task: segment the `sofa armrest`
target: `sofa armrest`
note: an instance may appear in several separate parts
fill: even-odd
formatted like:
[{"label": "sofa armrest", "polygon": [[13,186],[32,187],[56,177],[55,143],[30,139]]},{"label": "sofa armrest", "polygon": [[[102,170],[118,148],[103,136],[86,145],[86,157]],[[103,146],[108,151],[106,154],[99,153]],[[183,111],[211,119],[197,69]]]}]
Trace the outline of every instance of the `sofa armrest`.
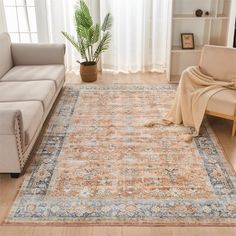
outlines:
[{"label": "sofa armrest", "polygon": [[23,157],[24,137],[23,124],[22,115],[20,110],[5,110],[0,109],[0,173],[20,173],[23,167]]},{"label": "sofa armrest", "polygon": [[22,140],[21,141],[23,145],[24,139],[23,125],[22,114],[20,110],[12,110],[14,109],[8,110],[1,110],[0,108],[0,135],[21,135],[18,137]]},{"label": "sofa armrest", "polygon": [[15,66],[20,65],[41,65],[60,64],[64,64],[65,46],[64,44],[18,44],[16,43],[11,45],[11,48],[13,63]]}]

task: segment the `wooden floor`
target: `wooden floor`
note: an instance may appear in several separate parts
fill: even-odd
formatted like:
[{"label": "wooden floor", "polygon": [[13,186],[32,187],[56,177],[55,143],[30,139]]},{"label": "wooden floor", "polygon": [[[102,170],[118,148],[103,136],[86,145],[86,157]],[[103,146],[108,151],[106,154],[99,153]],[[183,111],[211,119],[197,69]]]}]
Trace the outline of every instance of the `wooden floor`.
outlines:
[{"label": "wooden floor", "polygon": [[[65,227],[29,226],[0,226],[0,236],[26,236],[30,235],[35,236],[75,236],[73,235],[80,236],[206,236],[236,236],[236,228],[232,227],[130,227],[125,226],[113,227]],[[114,74],[109,72],[105,72],[100,75],[96,84],[104,84],[117,83],[150,84],[167,83],[165,76],[155,73],[121,74]],[[236,137],[232,137],[231,134],[232,123],[221,119],[213,118],[209,118],[210,122],[222,145],[227,155],[228,160],[236,171]],[[0,222],[2,222],[14,199],[20,187],[23,180],[23,176],[18,179],[11,179],[9,175],[5,174],[0,174]],[[71,71],[67,76],[67,82],[72,83],[81,83],[77,74]]]}]

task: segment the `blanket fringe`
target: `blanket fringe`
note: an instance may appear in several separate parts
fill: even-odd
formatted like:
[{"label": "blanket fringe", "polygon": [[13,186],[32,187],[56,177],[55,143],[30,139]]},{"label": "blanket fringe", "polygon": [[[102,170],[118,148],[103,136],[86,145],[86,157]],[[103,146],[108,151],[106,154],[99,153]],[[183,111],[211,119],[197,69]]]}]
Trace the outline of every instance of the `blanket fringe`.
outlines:
[{"label": "blanket fringe", "polygon": [[161,119],[161,120],[154,122],[150,122],[145,125],[145,127],[150,128],[155,127],[157,125],[161,125],[168,126],[172,124],[172,122],[165,119]]},{"label": "blanket fringe", "polygon": [[188,135],[183,135],[183,140],[188,143],[192,142],[194,137],[196,137],[196,135],[192,134],[186,134]]},{"label": "blanket fringe", "polygon": [[[152,128],[158,125],[161,125],[168,126],[174,123],[170,121],[165,119],[161,119],[161,120],[154,122],[150,122],[145,125],[144,126],[148,128]],[[196,131],[195,131],[191,134],[186,134],[182,135],[182,139],[186,142],[189,143],[193,141],[193,138],[197,137],[200,134]]]}]

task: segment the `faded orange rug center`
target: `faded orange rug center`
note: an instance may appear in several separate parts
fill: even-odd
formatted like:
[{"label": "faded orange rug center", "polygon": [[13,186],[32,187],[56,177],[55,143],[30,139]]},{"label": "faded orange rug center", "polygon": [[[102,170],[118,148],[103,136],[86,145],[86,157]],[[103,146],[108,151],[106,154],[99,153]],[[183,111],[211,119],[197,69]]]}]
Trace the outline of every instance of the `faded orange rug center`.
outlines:
[{"label": "faded orange rug center", "polygon": [[236,223],[235,175],[223,155],[222,150],[210,128],[205,121],[202,127],[202,136],[194,139],[192,143],[185,143],[182,139],[183,134],[189,133],[189,129],[181,126],[157,126],[153,128],[146,128],[144,124],[164,117],[170,108],[175,95],[175,86],[169,85],[133,85],[87,86],[69,85],[65,89],[45,132],[42,142],[34,154],[34,160],[27,173],[22,187],[5,222],[10,223],[60,223],[97,224],[147,224],[158,225],[191,224],[212,225],[216,224],[231,225]]}]

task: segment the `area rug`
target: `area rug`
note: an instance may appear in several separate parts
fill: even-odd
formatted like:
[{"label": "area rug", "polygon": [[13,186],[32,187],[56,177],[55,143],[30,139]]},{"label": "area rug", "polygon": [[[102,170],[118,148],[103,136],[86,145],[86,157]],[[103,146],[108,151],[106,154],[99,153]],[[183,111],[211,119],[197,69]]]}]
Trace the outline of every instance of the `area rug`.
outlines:
[{"label": "area rug", "polygon": [[159,126],[152,128],[146,128],[145,124],[164,116],[170,108],[175,93],[176,87],[172,85],[87,85],[74,85],[66,86],[43,135],[42,141],[33,155],[33,161],[27,172],[22,186],[4,223],[63,224],[72,224],[85,225],[89,224],[104,225],[215,225],[236,225],[236,178],[232,169],[226,160],[221,147],[211,129],[205,120],[201,130],[202,136],[194,139],[193,143],[185,143],[182,139],[183,134],[189,133],[189,129],[179,126]]}]

